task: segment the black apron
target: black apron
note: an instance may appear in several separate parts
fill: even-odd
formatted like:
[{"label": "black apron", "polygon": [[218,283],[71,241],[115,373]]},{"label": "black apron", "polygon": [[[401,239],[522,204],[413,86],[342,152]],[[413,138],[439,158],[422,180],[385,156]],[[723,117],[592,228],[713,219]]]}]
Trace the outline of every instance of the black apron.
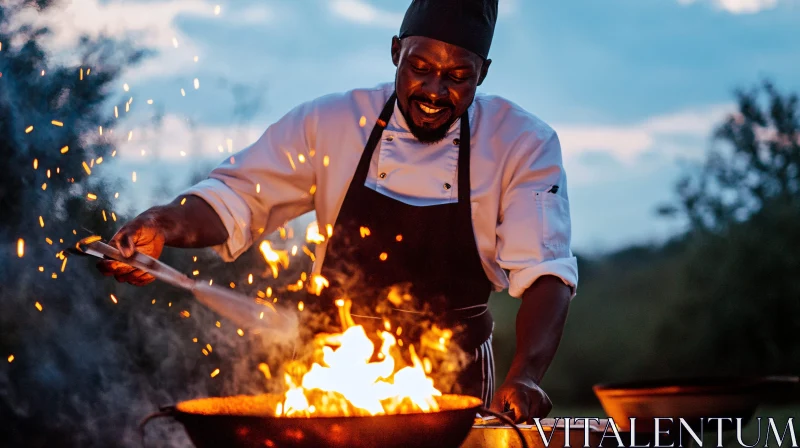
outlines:
[{"label": "black apron", "polygon": [[[418,343],[417,338],[422,328],[430,328],[431,324],[456,330],[453,339],[469,356],[470,361],[466,368],[454,378],[455,384],[451,391],[480,397],[488,404],[491,400],[494,367],[491,346],[493,320],[487,306],[492,286],[482,266],[472,226],[470,194],[470,130],[468,114],[464,113],[460,121],[460,139],[452,142],[459,145],[458,166],[458,202],[431,206],[413,206],[383,195],[365,185],[374,152],[393,113],[396,94],[392,94],[383,109],[370,135],[346,194],[328,243],[321,273],[331,284],[316,301],[318,306],[331,307],[336,299],[347,297],[352,299],[354,320],[373,334],[383,326],[382,316],[388,316],[391,322],[401,322],[403,333],[399,336],[408,344]],[[387,300],[388,291],[394,286],[397,293],[394,297],[414,298],[409,302]]]}]

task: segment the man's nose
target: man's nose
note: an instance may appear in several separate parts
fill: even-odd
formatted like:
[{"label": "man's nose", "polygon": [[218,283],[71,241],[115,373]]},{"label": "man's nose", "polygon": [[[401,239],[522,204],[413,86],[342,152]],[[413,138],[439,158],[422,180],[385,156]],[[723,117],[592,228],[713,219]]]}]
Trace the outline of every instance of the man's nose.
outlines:
[{"label": "man's nose", "polygon": [[439,76],[434,75],[428,78],[422,87],[422,93],[429,101],[434,103],[440,101],[448,96],[448,90],[446,85],[442,81]]}]

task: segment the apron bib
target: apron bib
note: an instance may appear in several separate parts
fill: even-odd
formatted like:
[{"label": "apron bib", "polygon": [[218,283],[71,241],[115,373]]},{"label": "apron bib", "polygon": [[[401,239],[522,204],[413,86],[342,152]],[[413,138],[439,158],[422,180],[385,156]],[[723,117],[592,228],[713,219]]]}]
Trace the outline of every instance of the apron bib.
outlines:
[{"label": "apron bib", "polygon": [[334,301],[345,296],[352,300],[354,320],[369,330],[382,328],[382,316],[388,316],[392,322],[404,322],[402,338],[412,344],[415,336],[413,328],[434,324],[442,328],[454,329],[453,341],[472,357],[472,361],[457,379],[456,391],[483,398],[489,404],[493,387],[493,363],[490,339],[494,322],[487,306],[492,286],[482,266],[472,226],[470,191],[470,130],[468,114],[461,116],[458,163],[458,202],[431,206],[413,206],[383,195],[365,185],[374,152],[393,113],[397,94],[392,94],[375,123],[345,197],[329,240],[321,272],[331,285],[314,301],[320,309],[335,308]]}]

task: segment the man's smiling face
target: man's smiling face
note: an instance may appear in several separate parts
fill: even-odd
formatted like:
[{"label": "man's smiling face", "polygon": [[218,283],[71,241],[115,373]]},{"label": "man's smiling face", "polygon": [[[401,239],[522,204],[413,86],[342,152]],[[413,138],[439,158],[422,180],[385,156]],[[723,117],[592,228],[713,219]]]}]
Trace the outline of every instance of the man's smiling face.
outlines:
[{"label": "man's smiling face", "polygon": [[473,100],[478,86],[482,83],[487,73],[491,60],[484,61],[481,57],[463,48],[434,39],[418,36],[410,36],[401,40],[396,37],[392,39],[392,59],[397,68],[395,84],[399,107],[411,131],[420,142],[432,143],[442,140],[452,124],[466,111]]}]

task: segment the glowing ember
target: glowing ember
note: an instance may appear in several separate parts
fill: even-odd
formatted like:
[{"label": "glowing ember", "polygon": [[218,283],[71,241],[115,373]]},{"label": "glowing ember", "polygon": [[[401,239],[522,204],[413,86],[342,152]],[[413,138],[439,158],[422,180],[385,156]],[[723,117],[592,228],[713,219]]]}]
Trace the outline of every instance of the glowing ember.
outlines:
[{"label": "glowing ember", "polygon": [[308,226],[306,230],[306,241],[310,243],[321,243],[325,241],[325,237],[319,233],[319,227],[317,222],[313,220]]},{"label": "glowing ember", "polygon": [[324,277],[320,275],[314,275],[311,282],[309,284],[312,293],[319,296],[324,288],[329,286],[329,281]]},{"label": "glowing ember", "polygon": [[36,307],[38,311],[42,312],[43,311],[43,307],[38,301],[36,302],[35,303],[35,307]]},{"label": "glowing ember", "polygon": [[54,120],[50,122],[52,124],[59,127],[63,127],[63,122],[57,121],[58,120]]},{"label": "glowing ember", "polygon": [[21,237],[17,242],[17,254],[20,259],[24,256],[24,251],[25,245],[24,241]]},{"label": "glowing ember", "polygon": [[15,358],[13,354],[11,355],[9,355],[8,358],[7,357],[9,363],[13,362]]},{"label": "glowing ember", "polygon": [[113,303],[116,304],[118,303],[118,299],[114,296],[116,295],[110,294],[110,297]]},{"label": "glowing ember", "polygon": [[378,415],[417,412],[434,412],[440,410],[436,398],[442,394],[433,386],[433,380],[426,374],[424,364],[415,353],[413,346],[408,347],[412,365],[398,369],[397,340],[390,332],[382,332],[378,361],[371,361],[375,346],[361,325],[354,325],[349,312],[351,302],[340,299],[336,302],[339,306],[344,332],[340,334],[324,335],[319,336],[322,363],[314,363],[298,381],[288,373],[283,377],[288,388],[283,402],[276,406],[275,415],[289,417]]},{"label": "glowing ember", "polygon": [[244,331],[241,329],[237,329],[237,334],[240,336],[244,336]]},{"label": "glowing ember", "polygon": [[360,228],[360,234],[362,238],[366,238],[365,237],[370,235],[370,231],[369,228],[362,226]]},{"label": "glowing ember", "polygon": [[388,254],[385,252],[384,252],[380,254],[379,257],[381,261],[385,261],[388,257]]},{"label": "glowing ember", "polygon": [[219,374],[221,369],[217,368],[210,374],[210,377],[213,378]]},{"label": "glowing ember", "polygon": [[288,252],[282,250],[276,251],[272,249],[270,243],[267,241],[262,241],[259,247],[265,259],[272,271],[274,279],[278,277],[278,265],[281,265],[284,269],[288,268],[289,262]]}]

